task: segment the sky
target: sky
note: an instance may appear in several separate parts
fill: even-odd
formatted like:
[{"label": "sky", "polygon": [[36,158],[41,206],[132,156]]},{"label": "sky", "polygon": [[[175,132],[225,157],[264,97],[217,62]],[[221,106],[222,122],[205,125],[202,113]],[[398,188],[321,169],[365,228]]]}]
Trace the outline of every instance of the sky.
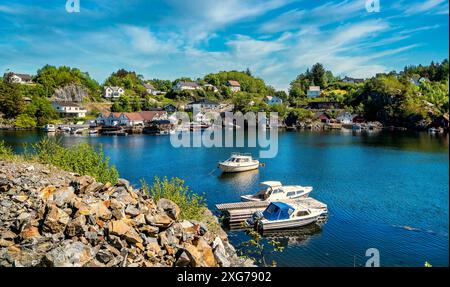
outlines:
[{"label": "sky", "polygon": [[252,73],[276,88],[286,90],[293,79],[318,61],[338,76],[369,77],[377,73],[403,69],[406,64],[427,64],[448,58],[449,48],[449,0],[379,0],[379,12],[369,12],[366,8],[366,2],[375,0],[219,0],[79,0],[80,9],[79,13],[67,13],[65,0],[0,0],[0,74],[9,71],[34,74],[41,67],[47,64],[58,66],[63,65],[80,68],[101,83],[113,72],[121,68],[135,71],[148,79],[156,78],[173,80],[180,77],[198,78],[212,72],[250,69]]}]

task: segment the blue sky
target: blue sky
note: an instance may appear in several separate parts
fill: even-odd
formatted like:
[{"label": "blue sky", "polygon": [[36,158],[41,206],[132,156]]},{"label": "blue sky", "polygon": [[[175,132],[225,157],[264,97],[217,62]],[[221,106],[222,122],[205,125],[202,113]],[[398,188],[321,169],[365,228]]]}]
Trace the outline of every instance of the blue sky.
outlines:
[{"label": "blue sky", "polygon": [[433,60],[438,61],[448,57],[449,7],[448,0],[402,0],[394,1],[380,0],[380,13],[370,13],[366,11],[365,0],[268,0],[264,1],[248,0],[224,0],[220,1],[202,0],[154,0],[150,1],[128,0],[80,0],[81,13],[67,13],[65,9],[66,0],[33,1],[29,0],[0,0],[0,74],[8,69],[18,72],[34,74],[38,68],[46,64],[76,67],[88,72],[100,82],[115,70],[122,68],[133,70],[147,78],[174,79],[181,76],[200,77],[210,72],[235,69],[244,71],[248,66],[253,73],[278,89],[287,89],[290,81],[314,63],[320,62],[337,75],[348,75],[358,77],[368,77],[380,72],[402,69],[406,64],[427,64]]}]

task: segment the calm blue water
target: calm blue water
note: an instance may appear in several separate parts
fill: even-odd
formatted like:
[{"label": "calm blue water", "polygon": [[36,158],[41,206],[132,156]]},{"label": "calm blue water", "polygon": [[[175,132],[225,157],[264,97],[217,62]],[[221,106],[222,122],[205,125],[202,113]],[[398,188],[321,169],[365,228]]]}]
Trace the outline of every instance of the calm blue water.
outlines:
[{"label": "calm blue water", "polygon": [[[142,177],[148,182],[155,176],[181,177],[195,192],[206,193],[208,204],[212,209],[216,203],[239,201],[240,195],[255,192],[261,180],[279,180],[286,184],[312,185],[314,189],[312,196],[328,204],[330,213],[327,223],[321,228],[310,228],[297,232],[278,234],[278,238],[287,248],[281,253],[267,255],[269,260],[275,260],[279,266],[363,266],[366,260],[365,251],[369,248],[377,248],[380,252],[381,266],[423,266],[426,260],[435,266],[449,266],[449,163],[448,136],[437,137],[422,133],[382,133],[374,135],[331,132],[287,132],[279,134],[279,151],[276,158],[261,160],[267,164],[259,171],[223,176],[218,171],[212,172],[219,161],[227,158],[232,151],[252,152],[257,155],[257,148],[227,148],[172,148],[169,137],[143,135],[123,137],[63,137],[63,142],[68,145],[84,141],[94,144],[101,143],[106,153],[117,167],[121,175],[137,185]],[[43,135],[35,133],[0,132],[0,138],[20,150],[23,143],[36,141]],[[242,231],[230,231],[230,239],[235,246],[247,238]]]}]

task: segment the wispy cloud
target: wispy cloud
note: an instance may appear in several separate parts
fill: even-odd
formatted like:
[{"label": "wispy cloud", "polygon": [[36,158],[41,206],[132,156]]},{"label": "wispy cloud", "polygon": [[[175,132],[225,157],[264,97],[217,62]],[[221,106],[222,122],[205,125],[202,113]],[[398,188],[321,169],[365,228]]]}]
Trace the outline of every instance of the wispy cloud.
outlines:
[{"label": "wispy cloud", "polygon": [[263,24],[260,29],[261,32],[279,32],[299,28],[304,24],[321,26],[351,18],[361,16],[365,10],[364,1],[353,1],[345,0],[347,1],[333,2],[329,2],[312,9],[296,9],[290,10]]},{"label": "wispy cloud", "polygon": [[382,13],[366,13],[363,0],[328,0],[323,2],[299,0],[230,0],[226,1],[194,0],[189,1],[167,0],[153,0],[112,1],[90,0],[82,1],[82,13],[69,14],[64,11],[64,3],[56,5],[51,0],[43,4],[25,5],[17,0],[9,0],[7,5],[2,2],[0,9],[0,70],[11,69],[31,73],[44,64],[76,66],[88,72],[100,81],[104,80],[110,73],[119,68],[134,70],[145,76],[172,79],[183,76],[198,77],[210,72],[235,69],[242,70],[249,67],[255,75],[264,78],[266,82],[280,89],[286,89],[293,78],[316,62],[320,62],[337,74],[366,77],[406,65],[447,56],[448,51],[448,18],[442,15],[449,1],[431,0],[427,1],[411,0],[392,3],[382,2]]},{"label": "wispy cloud", "polygon": [[429,12],[437,8],[442,8],[440,4],[446,3],[446,0],[424,0],[426,1],[421,1],[417,3],[412,3],[408,2],[407,5],[405,2],[406,7],[408,7],[405,11],[406,14],[409,15],[420,13]]}]

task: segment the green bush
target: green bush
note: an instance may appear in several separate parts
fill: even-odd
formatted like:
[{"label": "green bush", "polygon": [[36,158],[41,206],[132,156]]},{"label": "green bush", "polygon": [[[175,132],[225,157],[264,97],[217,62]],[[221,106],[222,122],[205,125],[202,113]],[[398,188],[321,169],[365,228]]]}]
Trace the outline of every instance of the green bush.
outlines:
[{"label": "green bush", "polygon": [[166,176],[161,181],[159,177],[155,177],[153,184],[150,188],[143,179],[141,182],[143,190],[149,194],[156,202],[160,199],[163,198],[171,200],[179,206],[181,211],[180,217],[181,219],[198,220],[202,220],[204,215],[204,210],[206,205],[204,196],[199,195],[190,190],[189,187],[184,185],[184,181],[178,178],[171,178],[169,181]]},{"label": "green bush", "polygon": [[0,141],[0,159],[8,159],[12,157],[13,156],[13,152],[11,148],[10,147],[6,145],[4,141]]},{"label": "green bush", "polygon": [[54,165],[68,171],[75,172],[84,175],[88,175],[94,177],[97,181],[105,183],[109,182],[113,184],[117,183],[119,175],[117,169],[109,164],[109,158],[105,158],[101,144],[97,148],[93,147],[86,143],[81,143],[66,149],[58,140],[47,138],[45,138],[37,143],[31,145],[31,156],[40,162]]},{"label": "green bush", "polygon": [[36,122],[35,118],[32,117],[26,114],[20,114],[16,119],[14,123],[16,127],[23,128],[33,128],[37,126],[37,122]]}]

